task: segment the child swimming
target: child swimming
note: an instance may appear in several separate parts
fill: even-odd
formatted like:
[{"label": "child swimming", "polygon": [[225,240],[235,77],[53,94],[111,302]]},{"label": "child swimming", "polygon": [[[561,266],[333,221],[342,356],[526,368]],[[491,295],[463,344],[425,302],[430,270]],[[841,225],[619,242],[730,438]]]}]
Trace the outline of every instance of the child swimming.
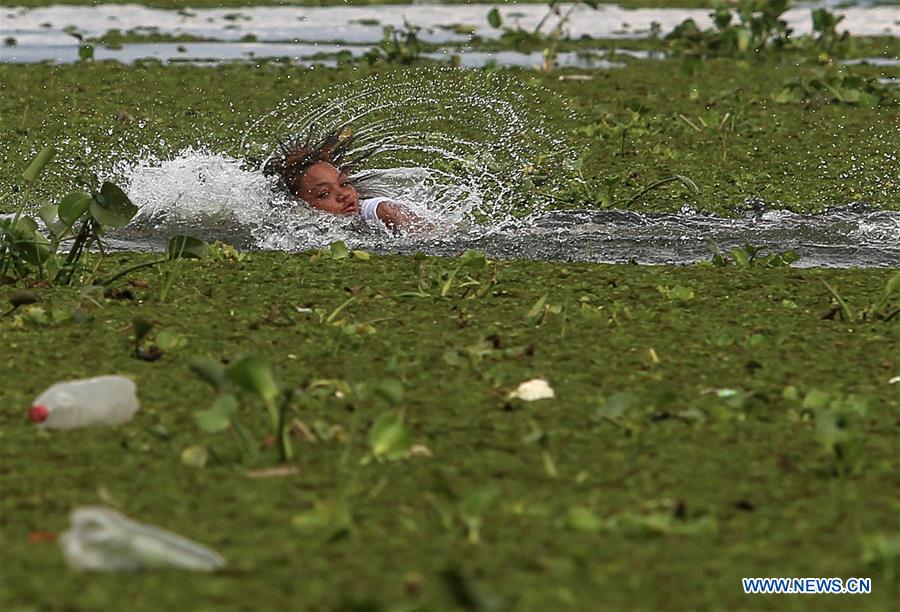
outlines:
[{"label": "child swimming", "polygon": [[428,229],[430,225],[405,207],[387,197],[361,199],[356,186],[348,174],[372,152],[362,153],[351,159],[347,156],[354,136],[343,137],[337,132],[332,132],[317,142],[312,142],[312,133],[303,141],[298,139],[287,144],[281,144],[280,154],[269,159],[263,167],[263,175],[280,177],[282,185],[288,192],[302,199],[314,208],[332,214],[349,216],[358,215],[370,225],[383,227],[395,233],[407,228],[418,229]]}]

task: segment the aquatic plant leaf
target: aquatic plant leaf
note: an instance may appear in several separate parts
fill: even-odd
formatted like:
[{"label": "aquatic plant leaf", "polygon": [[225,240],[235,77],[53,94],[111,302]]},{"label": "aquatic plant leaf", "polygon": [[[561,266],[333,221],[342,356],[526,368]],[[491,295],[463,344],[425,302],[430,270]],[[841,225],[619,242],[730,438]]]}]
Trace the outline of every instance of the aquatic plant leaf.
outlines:
[{"label": "aquatic plant leaf", "polygon": [[864,564],[884,573],[889,583],[900,571],[900,534],[888,535],[884,533],[864,538],[862,549],[861,559]]},{"label": "aquatic plant leaf", "polygon": [[612,420],[616,420],[622,417],[631,407],[636,402],[637,398],[634,394],[628,391],[624,391],[615,393],[609,397],[597,411],[597,416],[601,418]]},{"label": "aquatic plant leaf", "polygon": [[89,194],[82,192],[72,192],[63,197],[58,206],[58,215],[60,220],[70,228],[87,212],[93,199]]},{"label": "aquatic plant leaf", "polygon": [[238,403],[236,398],[230,394],[220,394],[216,399],[208,410],[197,412],[195,415],[195,420],[202,431],[209,433],[216,433],[227,429],[231,426],[233,419],[236,415],[238,410]]},{"label": "aquatic plant leaf", "polygon": [[191,370],[201,378],[220,392],[226,388],[228,384],[228,378],[226,374],[226,367],[219,361],[209,358],[196,358],[190,364]]},{"label": "aquatic plant leaf", "polygon": [[524,317],[525,321],[530,325],[535,326],[541,323],[544,317],[544,307],[548,296],[543,294],[529,310]]},{"label": "aquatic plant leaf", "polygon": [[595,533],[603,529],[604,524],[589,508],[579,506],[569,508],[567,515],[567,523],[570,528],[576,531]]},{"label": "aquatic plant leaf", "polygon": [[350,256],[350,252],[346,244],[342,241],[337,241],[330,244],[325,253],[332,259],[339,260],[346,259]]},{"label": "aquatic plant leaf", "polygon": [[226,369],[226,375],[228,380],[244,390],[257,395],[269,403],[273,402],[279,395],[280,391],[268,362],[261,356],[257,354],[250,354],[240,358]]},{"label": "aquatic plant leaf", "polygon": [[465,268],[474,271],[480,270],[487,266],[487,261],[484,252],[476,250],[466,250],[459,258],[459,265]]},{"label": "aquatic plant leaf", "polygon": [[80,60],[85,61],[92,60],[94,56],[95,47],[93,45],[83,44],[78,47],[78,55]]},{"label": "aquatic plant leaf", "polygon": [[156,336],[156,343],[159,347],[161,349],[166,352],[185,347],[189,343],[186,337],[178,333],[167,330],[163,330]]},{"label": "aquatic plant leaf", "polygon": [[195,445],[184,448],[181,452],[180,457],[183,464],[190,467],[201,468],[206,466],[209,456],[209,451],[205,446],[199,445]]},{"label": "aquatic plant leaf", "polygon": [[494,28],[500,28],[502,24],[502,20],[501,16],[497,7],[493,7],[489,12],[487,16],[487,20],[490,26]]},{"label": "aquatic plant leaf", "polygon": [[205,241],[186,235],[177,235],[170,238],[167,244],[167,253],[170,259],[186,258],[201,259],[206,257],[208,249],[208,245]]},{"label": "aquatic plant leaf", "polygon": [[52,204],[47,204],[39,209],[38,215],[44,223],[48,228],[53,224],[57,217],[57,206]]},{"label": "aquatic plant leaf", "polygon": [[22,174],[23,179],[30,184],[36,179],[56,153],[56,149],[51,146],[47,146],[40,151]]},{"label": "aquatic plant leaf", "polygon": [[629,536],[684,535],[696,535],[706,533],[715,530],[717,523],[709,516],[698,519],[689,521],[679,519],[670,512],[664,512],[660,511],[647,514],[637,514],[628,512],[622,513],[607,519],[606,524],[607,530]]},{"label": "aquatic plant leaf", "polygon": [[398,405],[403,401],[404,395],[404,389],[402,384],[399,380],[393,379],[387,379],[378,383],[374,390],[375,394],[386,400],[393,405]]},{"label": "aquatic plant leaf", "polygon": [[138,207],[133,204],[123,190],[109,181],[102,183],[100,194],[95,195],[90,204],[90,214],[102,226],[116,228],[126,226],[137,212]]},{"label": "aquatic plant leaf", "polygon": [[405,426],[401,415],[390,413],[385,413],[374,422],[369,433],[369,441],[372,451],[372,455],[377,459],[397,460],[403,458],[411,445],[411,440],[409,432]]}]

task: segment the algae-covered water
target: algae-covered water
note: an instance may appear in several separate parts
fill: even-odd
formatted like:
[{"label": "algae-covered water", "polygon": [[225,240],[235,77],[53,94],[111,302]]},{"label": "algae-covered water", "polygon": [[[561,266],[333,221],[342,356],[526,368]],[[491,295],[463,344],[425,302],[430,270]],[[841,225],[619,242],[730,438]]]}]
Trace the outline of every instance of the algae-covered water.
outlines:
[{"label": "algae-covered water", "polygon": [[[104,235],[108,249],[88,252],[72,287],[0,273],[0,313],[34,298],[0,318],[0,608],[5,609],[502,610],[891,609],[900,596],[900,455],[896,452],[900,409],[900,270],[900,109],[886,93],[882,105],[785,98],[784,83],[828,69],[887,84],[898,77],[896,23],[879,16],[883,38],[858,38],[834,54],[795,48],[743,58],[681,57],[662,40],[618,42],[610,38],[560,41],[565,52],[614,60],[617,66],[459,70],[425,57],[406,65],[341,58],[330,68],[259,59],[193,65],[87,60],[64,65],[12,63],[31,33],[4,49],[0,66],[0,213],[13,214],[23,197],[22,169],[48,143],[59,151],[27,195],[26,215],[84,185],[91,173],[122,186],[140,209],[130,226]],[[259,171],[279,141],[304,131],[312,116],[321,128],[347,126],[375,135],[381,151],[362,169],[361,188],[387,191],[435,223],[427,233],[392,236],[316,217]],[[100,504],[197,540],[224,555],[226,569],[209,575],[167,569],[112,575],[71,571],[57,545],[73,507]],[[135,380],[142,408],[133,421],[117,428],[43,432],[25,419],[32,399],[57,380],[121,373]],[[294,456],[284,462],[263,402],[241,392],[236,424],[211,434],[207,414],[216,394],[190,367],[203,356],[228,368],[250,353],[268,363],[281,390]],[[248,31],[226,25],[274,27],[289,8],[229,10],[166,12],[173,22],[206,28],[218,42],[141,41],[145,45],[220,44]],[[745,596],[739,579],[754,576],[872,578],[868,595]],[[97,286],[123,268],[153,260],[175,232],[217,241],[203,260],[174,260]],[[497,38],[452,53],[542,53]],[[555,397],[531,402],[514,397],[520,382],[545,379]],[[385,417],[403,419],[393,452],[377,434]],[[374,15],[437,14],[415,7],[350,7]],[[45,9],[53,15],[120,11],[113,2],[107,6]],[[13,23],[38,17],[3,4],[3,35]],[[34,35],[61,36],[62,23],[36,23]],[[347,30],[380,32],[380,24],[347,22]],[[466,5],[482,28],[488,5]],[[308,9],[318,20],[344,13]],[[839,67],[863,56],[878,61]],[[854,10],[872,19],[872,5]]]}]

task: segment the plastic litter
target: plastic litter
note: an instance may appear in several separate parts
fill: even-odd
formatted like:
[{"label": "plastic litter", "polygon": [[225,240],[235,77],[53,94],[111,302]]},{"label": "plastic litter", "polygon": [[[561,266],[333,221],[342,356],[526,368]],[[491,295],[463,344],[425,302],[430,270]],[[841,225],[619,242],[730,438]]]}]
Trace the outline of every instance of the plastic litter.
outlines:
[{"label": "plastic litter", "polygon": [[555,397],[554,391],[546,380],[542,379],[531,379],[520,384],[517,389],[509,394],[509,399],[517,398],[526,401],[533,401],[545,399],[550,399]]},{"label": "plastic litter", "polygon": [[122,376],[102,376],[93,378],[54,383],[36,398],[29,409],[29,419],[43,427],[53,429],[71,429],[81,427],[117,425],[130,421],[139,409],[139,405],[134,382]]},{"label": "plastic litter", "polygon": [[202,545],[155,526],[135,521],[110,508],[86,506],[74,509],[70,516],[71,528],[62,535],[59,541],[68,565],[74,569],[81,570],[110,572],[162,568],[176,568],[197,571],[213,572],[224,567],[226,561],[218,553]]}]

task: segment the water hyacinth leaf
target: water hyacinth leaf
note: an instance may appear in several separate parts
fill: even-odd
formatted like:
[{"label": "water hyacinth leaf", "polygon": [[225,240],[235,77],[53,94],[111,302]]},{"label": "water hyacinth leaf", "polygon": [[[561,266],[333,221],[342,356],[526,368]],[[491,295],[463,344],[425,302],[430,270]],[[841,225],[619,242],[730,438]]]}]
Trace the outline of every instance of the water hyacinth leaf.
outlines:
[{"label": "water hyacinth leaf", "polygon": [[58,206],[58,215],[60,220],[69,227],[72,227],[89,209],[93,199],[89,194],[82,192],[72,192],[63,197]]},{"label": "water hyacinth leaf", "polygon": [[531,325],[538,325],[543,320],[544,314],[544,307],[548,296],[543,294],[529,310],[524,317],[526,322]]},{"label": "water hyacinth leaf", "polygon": [[160,349],[166,352],[185,347],[188,343],[187,337],[180,334],[166,330],[163,330],[157,335],[156,342]]},{"label": "water hyacinth leaf", "polygon": [[126,226],[137,212],[138,207],[133,204],[123,190],[109,181],[102,183],[100,194],[96,195],[90,203],[90,215],[103,226],[116,228]]},{"label": "water hyacinth leaf", "polygon": [[653,512],[646,514],[641,514],[626,512],[610,518],[605,523],[606,530],[628,536],[638,537],[672,535],[697,535],[714,531],[717,526],[715,520],[708,516],[693,520],[681,520],[669,512]]},{"label": "water hyacinth leaf", "polygon": [[228,385],[228,378],[226,372],[226,367],[219,361],[209,358],[197,358],[192,361],[190,365],[191,370],[202,379],[215,388],[219,392],[223,391]]},{"label": "water hyacinth leaf", "polygon": [[185,235],[176,235],[169,239],[167,246],[167,253],[170,259],[186,258],[201,259],[206,257],[208,249],[208,244],[200,239]]},{"label": "water hyacinth leaf", "polygon": [[47,204],[39,209],[38,215],[40,218],[48,228],[53,224],[56,219],[57,215],[57,206],[52,204]]},{"label": "water hyacinth leaf", "polygon": [[[53,254],[51,250],[49,241],[37,231],[31,231],[17,238],[14,244],[16,253],[25,261],[33,265],[42,266],[50,259]],[[35,224],[33,220],[27,219],[31,224]],[[19,219],[20,223],[26,219]]]},{"label": "water hyacinth leaf", "polygon": [[403,458],[411,445],[410,435],[403,422],[402,415],[387,413],[380,416],[373,425],[369,433],[369,442],[372,449],[372,455],[377,459],[397,460]]},{"label": "water hyacinth leaf", "polygon": [[343,241],[337,241],[329,245],[328,250],[328,255],[333,259],[340,260],[348,258],[350,254],[349,249]]},{"label": "water hyacinth leaf", "polygon": [[570,528],[576,531],[595,533],[603,529],[603,523],[589,508],[579,506],[569,508],[567,516],[567,523]]},{"label": "water hyacinth leaf", "polygon": [[602,405],[597,412],[598,417],[611,420],[616,420],[622,417],[626,412],[635,402],[637,398],[633,393],[626,391],[618,392],[610,396]]},{"label": "water hyacinth leaf", "polygon": [[202,431],[209,433],[215,433],[223,431],[230,427],[233,419],[236,415],[238,410],[238,403],[235,397],[229,394],[221,394],[216,399],[210,409],[199,412],[195,414],[195,420]]},{"label": "water hyacinth leaf", "polygon": [[404,395],[404,391],[402,383],[395,379],[387,379],[378,383],[374,390],[376,395],[384,399],[392,405],[398,405],[403,401]]},{"label": "water hyacinth leaf", "polygon": [[489,12],[487,16],[487,20],[490,26],[494,28],[499,28],[502,24],[502,19],[500,14],[498,8],[494,7]]},{"label": "water hyacinth leaf", "polygon": [[226,376],[228,380],[244,390],[257,395],[268,403],[272,403],[279,396],[280,391],[268,362],[261,356],[257,354],[250,354],[240,358],[226,369]]},{"label": "water hyacinth leaf", "polygon": [[30,184],[33,182],[55,155],[57,151],[51,146],[47,146],[38,153],[23,173],[22,176],[25,181]]},{"label": "water hyacinth leaf", "polygon": [[22,233],[21,237],[26,239],[31,238],[30,234],[38,231],[38,223],[33,219],[29,217],[20,217],[14,227]]},{"label": "water hyacinth leaf", "polygon": [[470,270],[480,270],[487,266],[487,260],[483,252],[475,250],[467,250],[460,256],[459,261],[461,266]]}]

